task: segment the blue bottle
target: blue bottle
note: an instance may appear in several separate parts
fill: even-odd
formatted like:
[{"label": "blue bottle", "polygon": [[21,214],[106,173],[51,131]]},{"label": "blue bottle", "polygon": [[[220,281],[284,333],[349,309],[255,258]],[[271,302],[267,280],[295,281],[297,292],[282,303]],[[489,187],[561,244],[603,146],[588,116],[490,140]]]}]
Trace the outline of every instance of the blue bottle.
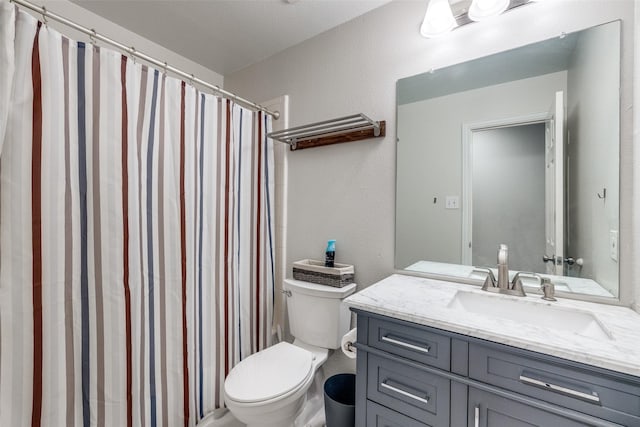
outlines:
[{"label": "blue bottle", "polygon": [[335,251],[335,244],[336,240],[328,240],[328,242],[326,252],[325,263],[325,267],[334,267]]}]

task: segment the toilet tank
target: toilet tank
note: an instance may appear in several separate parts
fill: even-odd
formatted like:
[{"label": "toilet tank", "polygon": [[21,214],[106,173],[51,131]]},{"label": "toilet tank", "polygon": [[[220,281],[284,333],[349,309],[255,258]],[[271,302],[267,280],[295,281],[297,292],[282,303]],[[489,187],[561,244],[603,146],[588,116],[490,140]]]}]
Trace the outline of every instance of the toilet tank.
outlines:
[{"label": "toilet tank", "polygon": [[285,291],[290,291],[291,295],[287,299],[287,308],[291,332],[294,337],[310,345],[330,349],[340,348],[342,336],[350,329],[350,311],[346,305],[342,304],[342,300],[353,293],[357,287],[355,283],[340,288],[316,284],[293,279],[285,279],[284,284]]}]

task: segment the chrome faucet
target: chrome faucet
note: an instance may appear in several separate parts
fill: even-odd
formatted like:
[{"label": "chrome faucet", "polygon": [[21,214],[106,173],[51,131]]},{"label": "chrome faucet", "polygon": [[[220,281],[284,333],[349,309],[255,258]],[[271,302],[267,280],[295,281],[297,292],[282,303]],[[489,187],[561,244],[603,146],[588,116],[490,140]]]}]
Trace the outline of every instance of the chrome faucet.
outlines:
[{"label": "chrome faucet", "polygon": [[474,268],[473,272],[483,272],[487,274],[482,287],[482,290],[490,292],[498,293],[516,296],[526,296],[522,282],[521,277],[528,277],[537,279],[541,290],[543,293],[542,299],[549,301],[556,301],[554,295],[555,291],[555,287],[549,278],[543,277],[537,273],[523,272],[517,272],[510,283],[509,279],[508,258],[508,247],[504,244],[500,244],[498,251],[497,259],[498,265],[498,276],[497,280],[491,268]]},{"label": "chrome faucet", "polygon": [[[487,276],[482,287],[482,290],[498,293],[519,296],[526,296],[522,284],[520,277],[526,275],[531,275],[528,273],[517,273],[511,282],[509,282],[508,253],[508,248],[506,244],[501,244],[498,251],[497,261],[498,263],[498,279],[496,280],[492,270],[488,268],[478,269],[487,272]],[[540,277],[536,275],[538,279]]]},{"label": "chrome faucet", "polygon": [[500,244],[498,251],[497,257],[498,269],[498,288],[503,289],[509,289],[509,280],[508,257],[508,247],[504,244]]}]

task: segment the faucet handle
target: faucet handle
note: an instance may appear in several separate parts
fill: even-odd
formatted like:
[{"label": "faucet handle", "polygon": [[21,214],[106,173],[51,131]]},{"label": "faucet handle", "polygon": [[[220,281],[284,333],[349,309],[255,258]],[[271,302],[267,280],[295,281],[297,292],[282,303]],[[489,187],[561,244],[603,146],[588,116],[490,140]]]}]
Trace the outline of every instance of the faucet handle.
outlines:
[{"label": "faucet handle", "polygon": [[491,269],[487,267],[474,267],[473,271],[476,272],[483,272],[487,274],[482,287],[482,290],[487,290],[488,288],[492,288],[496,287],[497,283],[496,277]]},{"label": "faucet handle", "polygon": [[516,284],[516,281],[520,281],[520,277],[524,277],[533,278],[538,280],[539,284],[543,284],[542,283],[543,278],[537,273],[531,272],[517,272],[513,278],[512,280],[512,284]]},{"label": "faucet handle", "polygon": [[522,282],[520,278],[525,277],[533,278],[538,280],[539,284],[542,284],[542,278],[539,274],[530,272],[518,272],[514,277],[511,284],[511,289],[517,292],[523,296],[526,295],[523,286]]}]

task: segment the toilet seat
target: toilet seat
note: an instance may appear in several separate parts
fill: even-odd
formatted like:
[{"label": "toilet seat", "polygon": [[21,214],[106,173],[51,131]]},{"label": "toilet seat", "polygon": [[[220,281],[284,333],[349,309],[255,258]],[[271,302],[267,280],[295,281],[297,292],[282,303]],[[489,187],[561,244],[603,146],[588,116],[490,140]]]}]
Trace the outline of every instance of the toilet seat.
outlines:
[{"label": "toilet seat", "polygon": [[283,397],[294,392],[307,383],[309,378],[314,375],[313,362],[313,354],[309,351],[285,342],[281,342],[246,358],[234,367],[226,378],[224,387],[226,398],[242,404],[254,404]]}]

